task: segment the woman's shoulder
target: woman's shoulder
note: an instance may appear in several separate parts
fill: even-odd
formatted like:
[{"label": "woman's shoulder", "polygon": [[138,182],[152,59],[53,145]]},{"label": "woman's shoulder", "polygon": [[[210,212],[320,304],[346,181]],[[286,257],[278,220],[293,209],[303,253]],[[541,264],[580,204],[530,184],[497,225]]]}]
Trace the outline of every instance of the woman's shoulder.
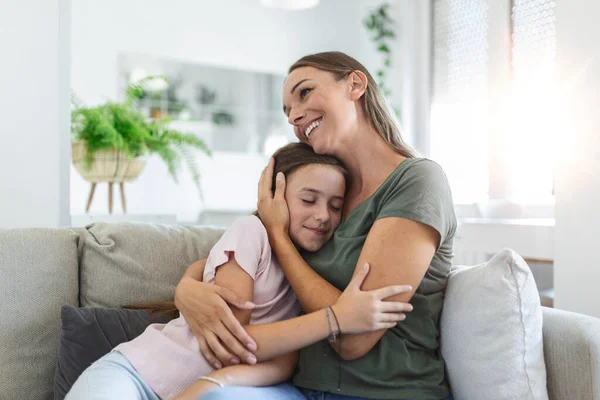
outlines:
[{"label": "woman's shoulder", "polygon": [[390,191],[399,194],[414,191],[415,195],[425,192],[435,193],[436,192],[443,192],[450,195],[450,186],[447,178],[441,166],[436,162],[428,158],[407,158],[400,163],[384,185],[389,194]]},{"label": "woman's shoulder", "polygon": [[447,179],[442,167],[438,163],[431,159],[423,157],[417,157],[413,158],[407,158],[400,164],[398,170],[403,173],[404,176],[413,176],[420,177],[423,179],[440,179],[447,180]]},{"label": "woman's shoulder", "polygon": [[389,216],[407,216],[422,222],[421,219],[429,221],[433,215],[438,215],[442,219],[447,220],[452,227],[455,222],[454,205],[450,186],[442,167],[436,162],[427,158],[410,158],[403,161],[394,172],[392,179],[389,179],[376,202],[378,218]]}]

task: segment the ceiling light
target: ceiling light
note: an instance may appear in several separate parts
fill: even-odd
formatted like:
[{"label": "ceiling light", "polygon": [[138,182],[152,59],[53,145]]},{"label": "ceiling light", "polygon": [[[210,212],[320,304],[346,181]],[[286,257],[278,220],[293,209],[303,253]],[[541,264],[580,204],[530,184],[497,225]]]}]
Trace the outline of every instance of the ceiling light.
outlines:
[{"label": "ceiling light", "polygon": [[319,4],[319,0],[261,0],[262,4],[267,7],[283,9],[291,10],[295,10],[306,9],[315,7]]}]

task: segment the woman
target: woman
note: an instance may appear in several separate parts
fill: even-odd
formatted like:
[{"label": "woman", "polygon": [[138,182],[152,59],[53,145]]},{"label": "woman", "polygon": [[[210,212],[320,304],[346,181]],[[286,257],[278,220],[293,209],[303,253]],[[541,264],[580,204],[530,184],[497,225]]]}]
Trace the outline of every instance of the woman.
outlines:
[{"label": "woman", "polygon": [[[299,254],[286,233],[288,213],[284,197],[285,177],[278,175],[276,192],[274,196],[267,189],[274,170],[272,160],[263,173],[259,187],[259,213],[268,233],[271,246],[304,310],[308,313],[334,304],[352,277],[355,266],[368,262],[372,267],[362,289],[375,289],[391,284],[407,284],[416,289],[391,299],[412,303],[414,311],[395,327],[362,334],[342,334],[340,341],[331,345],[323,340],[302,350],[292,385],[274,388],[225,388],[206,394],[205,399],[246,398],[277,399],[283,389],[288,397],[303,395],[346,398],[413,399],[445,399],[450,395],[439,347],[439,323],[444,291],[453,256],[453,243],[457,224],[449,185],[441,168],[430,160],[416,157],[411,149],[402,142],[396,125],[375,82],[363,65],[343,53],[329,52],[305,56],[291,67],[283,89],[284,110],[299,140],[310,145],[316,153],[332,155],[341,160],[349,172],[342,222],[331,240],[316,253]],[[246,333],[221,311],[195,307],[202,303],[219,308],[225,304],[215,291],[206,290],[190,279],[182,279],[176,291],[176,304],[191,324],[205,356],[222,362],[247,360],[254,348]]]}]

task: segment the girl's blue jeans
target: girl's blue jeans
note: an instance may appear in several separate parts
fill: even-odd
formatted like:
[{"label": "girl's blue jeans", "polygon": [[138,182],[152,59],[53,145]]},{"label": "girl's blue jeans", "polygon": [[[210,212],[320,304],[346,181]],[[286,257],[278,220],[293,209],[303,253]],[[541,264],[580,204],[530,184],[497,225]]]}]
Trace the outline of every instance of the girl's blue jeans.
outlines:
[{"label": "girl's blue jeans", "polygon": [[[158,396],[150,388],[124,356],[118,352],[113,351],[100,359],[85,370],[72,387],[64,400],[101,400],[114,399],[159,400]],[[363,398],[298,388],[288,382],[268,387],[229,387],[212,391],[199,398],[199,400],[227,400],[234,399],[257,400],[367,400]],[[451,396],[443,400],[452,400]]]},{"label": "girl's blue jeans", "polygon": [[[342,395],[298,388],[289,383],[285,383],[274,386],[268,387],[229,387],[212,391],[199,398],[198,400],[223,400],[234,399],[257,400],[368,400],[364,398]],[[443,400],[452,400],[451,395]]]}]

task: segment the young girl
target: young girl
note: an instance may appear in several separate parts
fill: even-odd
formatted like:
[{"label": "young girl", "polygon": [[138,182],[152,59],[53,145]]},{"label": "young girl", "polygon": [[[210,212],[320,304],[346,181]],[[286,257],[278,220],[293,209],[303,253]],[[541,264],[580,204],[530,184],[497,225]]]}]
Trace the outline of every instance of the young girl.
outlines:
[{"label": "young girl", "polygon": [[[166,324],[152,324],[138,338],[118,346],[113,351],[90,366],[77,380],[66,399],[195,399],[206,391],[230,385],[257,386],[274,385],[290,378],[296,366],[298,349],[329,337],[333,342],[341,332],[348,333],[368,332],[392,326],[404,318],[395,302],[382,302],[384,298],[411,290],[404,286],[389,287],[370,292],[361,292],[360,285],[367,274],[367,267],[361,269],[335,305],[297,318],[300,311],[300,305],[271,250],[266,231],[259,218],[253,215],[236,220],[211,250],[202,274],[203,280],[230,289],[245,300],[253,302],[256,306],[251,310],[234,308],[233,313],[244,326],[257,344],[256,365],[235,365],[216,370],[202,355],[197,339],[182,315]],[[328,241],[339,224],[345,191],[345,168],[335,157],[315,154],[307,144],[292,143],[275,152],[276,170],[284,173],[287,178],[286,200],[289,206],[289,235],[298,248],[310,252],[318,250]]]}]

